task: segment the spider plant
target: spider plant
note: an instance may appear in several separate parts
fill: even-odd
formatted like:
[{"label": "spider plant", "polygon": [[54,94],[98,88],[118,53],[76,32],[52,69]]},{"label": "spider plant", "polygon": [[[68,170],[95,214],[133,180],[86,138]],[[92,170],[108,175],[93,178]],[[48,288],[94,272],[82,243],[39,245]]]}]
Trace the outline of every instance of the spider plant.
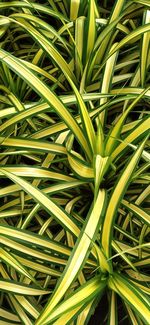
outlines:
[{"label": "spider plant", "polygon": [[23,1],[1,1],[0,6],[0,140],[1,147],[0,158],[0,283],[0,324],[14,325],[25,324],[45,325],[49,324],[62,325],[66,324],[77,325],[96,323],[96,316],[98,312],[98,324],[149,324],[150,316],[150,292],[149,281],[150,250],[149,237],[150,232],[149,197],[150,192],[149,177],[150,158],[148,137],[150,126],[149,108],[150,92],[149,72],[150,64],[150,2],[145,0],[126,1],[122,0],[111,1],[81,0]]}]

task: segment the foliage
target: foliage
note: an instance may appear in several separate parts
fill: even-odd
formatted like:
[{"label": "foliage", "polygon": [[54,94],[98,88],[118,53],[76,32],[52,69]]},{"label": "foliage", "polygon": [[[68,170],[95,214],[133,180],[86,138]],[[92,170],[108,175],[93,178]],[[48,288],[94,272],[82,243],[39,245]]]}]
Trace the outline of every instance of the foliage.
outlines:
[{"label": "foliage", "polygon": [[[150,89],[149,82],[150,54],[150,2],[145,0],[128,1],[122,0],[111,1],[81,0],[44,1],[24,0],[20,1],[0,1],[0,141],[1,145],[0,160],[0,285],[1,291],[0,324],[34,324],[38,325],[51,324],[59,325],[63,324],[90,324],[90,318],[98,305],[100,324],[128,324],[149,324],[150,316],[149,312],[150,278],[148,268],[150,262],[149,247],[150,220],[149,211],[150,179],[148,169],[150,165],[149,144],[148,138],[150,125],[149,108]],[[102,312],[104,303],[108,307]]]}]

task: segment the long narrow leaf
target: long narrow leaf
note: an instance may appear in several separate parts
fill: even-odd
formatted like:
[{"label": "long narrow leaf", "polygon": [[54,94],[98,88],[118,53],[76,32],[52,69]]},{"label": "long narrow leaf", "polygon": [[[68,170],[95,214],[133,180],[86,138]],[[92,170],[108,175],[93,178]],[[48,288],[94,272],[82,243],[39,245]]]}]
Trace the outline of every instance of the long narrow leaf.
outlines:
[{"label": "long narrow leaf", "polygon": [[111,242],[112,240],[113,225],[115,221],[116,216],[118,207],[124,194],[126,189],[129,185],[133,172],[139,160],[143,150],[144,149],[145,141],[139,146],[139,147],[133,156],[128,165],[123,172],[120,178],[117,183],[116,187],[112,193],[107,209],[103,227],[102,236],[102,245],[104,249],[106,256],[109,257],[110,255]]},{"label": "long narrow leaf", "polygon": [[63,296],[68,288],[69,288],[71,284],[76,277],[89,253],[89,251],[91,244],[91,240],[93,240],[99,228],[99,226],[102,221],[103,216],[105,207],[106,194],[104,190],[100,190],[96,202],[94,206],[90,212],[88,219],[85,224],[81,232],[68,262],[67,268],[65,270],[63,275],[60,279],[55,290],[46,307],[43,311],[38,320],[37,319],[37,324],[46,324],[52,311],[56,306]]}]

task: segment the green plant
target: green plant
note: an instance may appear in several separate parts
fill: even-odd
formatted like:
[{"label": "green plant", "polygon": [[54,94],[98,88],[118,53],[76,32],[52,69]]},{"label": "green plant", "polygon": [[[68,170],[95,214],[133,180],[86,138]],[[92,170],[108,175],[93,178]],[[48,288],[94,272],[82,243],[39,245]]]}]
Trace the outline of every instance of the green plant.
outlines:
[{"label": "green plant", "polygon": [[[150,2],[145,0],[127,1],[123,0],[109,1],[84,0],[72,1],[29,1],[0,1],[0,106],[0,141],[1,145],[0,160],[0,242],[0,281],[1,295],[0,320],[1,324],[34,324],[38,325],[51,324],[81,324],[88,324],[97,305],[101,315],[101,304],[103,300],[109,307],[101,317],[100,323],[119,324],[123,322],[134,324],[149,324],[150,315],[149,286],[150,278],[148,268],[150,259],[149,228],[150,223],[149,208],[149,176],[148,169],[150,165],[149,144],[148,138],[150,125],[149,108],[150,89],[149,80],[150,55],[149,51],[150,29]],[[121,308],[122,314],[118,314],[117,308]]]}]

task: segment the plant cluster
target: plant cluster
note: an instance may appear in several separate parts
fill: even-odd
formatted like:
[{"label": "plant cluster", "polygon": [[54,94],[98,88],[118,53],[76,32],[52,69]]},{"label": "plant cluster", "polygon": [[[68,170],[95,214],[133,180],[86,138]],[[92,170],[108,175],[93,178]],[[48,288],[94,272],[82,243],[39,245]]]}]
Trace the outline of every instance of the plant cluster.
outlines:
[{"label": "plant cluster", "polygon": [[114,1],[80,0],[44,0],[0,1],[0,178],[0,324],[15,325],[23,324],[28,325],[64,324],[77,325],[91,324],[94,311],[98,309],[99,319],[98,324],[131,324],[135,325],[150,324],[150,277],[149,273],[150,257],[150,246],[149,241],[150,227],[150,184],[149,169],[150,165],[149,142],[148,138],[150,126],[149,108],[150,92],[149,72],[150,64],[150,0],[118,0]]}]

